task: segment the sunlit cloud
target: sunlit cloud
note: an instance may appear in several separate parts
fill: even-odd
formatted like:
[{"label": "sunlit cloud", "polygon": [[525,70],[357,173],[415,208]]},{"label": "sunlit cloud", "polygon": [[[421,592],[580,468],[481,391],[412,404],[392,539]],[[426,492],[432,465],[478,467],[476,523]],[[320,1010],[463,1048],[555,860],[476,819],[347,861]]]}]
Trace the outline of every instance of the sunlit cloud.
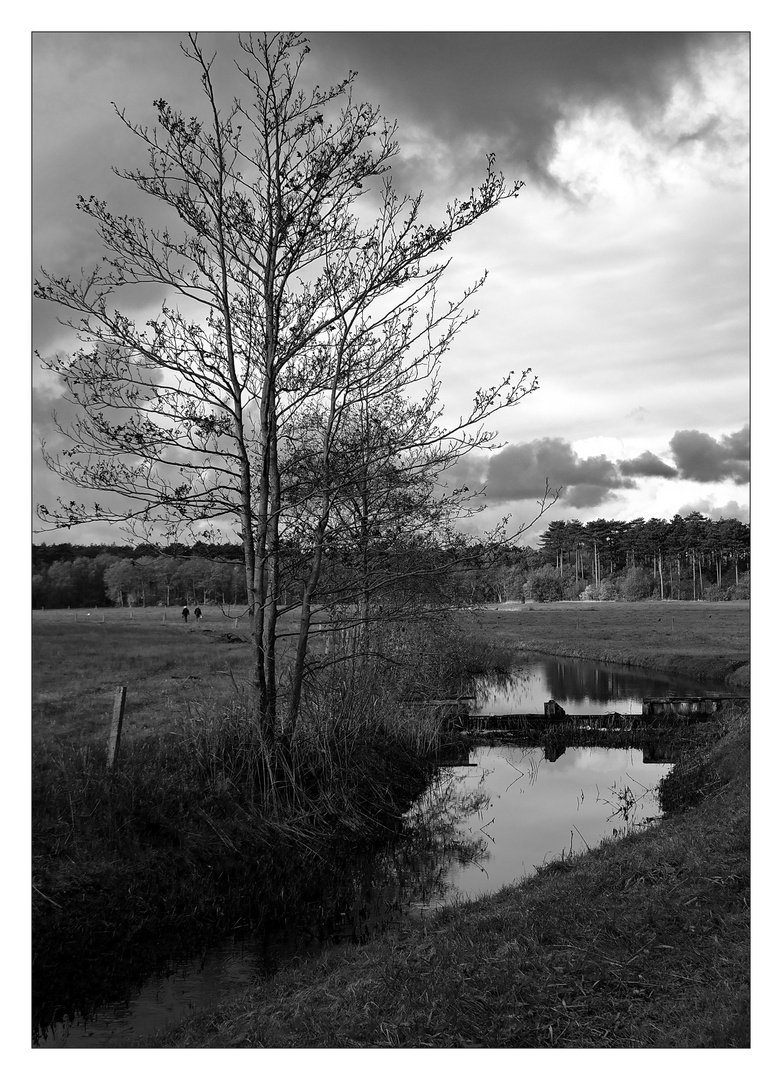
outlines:
[{"label": "sunlit cloud", "polygon": [[[423,217],[437,221],[446,202],[480,182],[490,149],[506,175],[526,181],[522,194],[455,239],[445,253],[451,260],[442,296],[457,296],[486,269],[490,277],[475,302],[482,314],[458,336],[442,367],[442,397],[449,419],[467,408],[477,386],[495,383],[509,370],[533,369],[541,389],[495,420],[502,451],[462,461],[452,474],[477,489],[486,484],[487,514],[529,517],[548,480],[562,491],[560,507],[588,515],[667,516],[700,499],[712,507],[741,506],[748,474],[749,359],[748,40],[745,34],[454,34],[315,33],[306,66],[311,82],[329,83],[356,68],[356,99],[374,101],[385,116],[398,118],[401,151],[393,174],[399,193],[424,191]],[[74,209],[76,195],[95,193],[120,212],[148,214],[144,201],[110,167],[138,164],[138,148],[111,110],[111,100],[126,106],[133,119],[154,122],[153,98],[159,95],[191,112],[201,108],[199,87],[177,47],[178,34],[37,34],[34,52],[34,264],[75,276],[103,255],[91,224]],[[34,344],[44,355],[73,345],[50,306],[33,304]],[[71,415],[59,400],[60,384],[34,369],[36,434],[47,434],[47,414]],[[232,66],[233,35],[205,35],[205,43],[220,50],[221,79]],[[154,314],[154,296],[128,299],[129,309],[142,319]],[[52,481],[35,457],[34,483],[48,489]]]},{"label": "sunlit cloud", "polygon": [[673,188],[702,182],[718,186],[746,182],[748,167],[748,58],[745,50],[736,46],[719,51],[719,59],[701,50],[694,68],[695,78],[681,79],[672,84],[667,102],[639,110],[611,100],[584,109],[575,102],[568,107],[568,116],[557,123],[556,152],[548,168],[553,176],[578,199],[633,204]]},{"label": "sunlit cloud", "polygon": [[737,520],[745,523],[749,523],[749,507],[745,504],[740,504],[736,500],[732,500],[723,505],[718,505],[708,500],[703,499],[685,503],[677,511],[680,516],[685,517],[694,512],[700,513],[712,519]]}]

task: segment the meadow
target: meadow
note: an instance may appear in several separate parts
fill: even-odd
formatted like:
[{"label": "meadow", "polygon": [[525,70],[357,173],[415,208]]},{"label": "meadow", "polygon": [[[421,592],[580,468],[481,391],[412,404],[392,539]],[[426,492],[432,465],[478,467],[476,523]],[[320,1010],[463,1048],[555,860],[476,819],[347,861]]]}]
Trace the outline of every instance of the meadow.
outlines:
[{"label": "meadow", "polygon": [[749,684],[749,602],[652,601],[640,602],[509,603],[482,607],[474,612],[475,625],[483,637],[503,646],[672,672],[697,678],[717,679],[731,686],[746,688]]},{"label": "meadow", "polygon": [[[117,685],[128,686],[124,736],[130,738],[139,733],[169,730],[188,715],[237,700],[249,666],[249,631],[240,609],[203,608],[203,621],[183,623],[178,609],[152,608],[39,611],[33,612],[33,736],[87,741],[106,737]],[[508,604],[487,606],[460,613],[458,623],[473,648],[506,662],[509,650],[520,649],[627,664],[719,680],[736,689],[749,686],[749,602],[726,603],[691,602]],[[282,618],[281,631],[293,632],[295,613]],[[328,634],[315,638],[315,649],[324,650]]]},{"label": "meadow", "polygon": [[[205,608],[202,624],[183,623],[176,609],[35,612],[33,618],[33,793],[35,978],[45,1000],[59,1000],[77,956],[96,971],[106,959],[131,965],[168,929],[204,936],[222,920],[230,923],[260,882],[302,873],[314,848],[341,837],[363,842],[413,796],[431,773],[436,733],[419,711],[377,710],[376,685],[347,700],[340,688],[318,713],[293,776],[274,774],[273,800],[265,786],[270,761],[248,736],[241,691],[249,664],[249,634],[239,615]],[[526,884],[474,905],[458,906],[421,930],[394,933],[344,955],[282,972],[250,994],[148,1043],[161,1046],[743,1046],[748,1044],[749,725],[745,709],[736,708],[702,729],[668,784],[665,821],[651,830],[549,868]],[[432,690],[462,670],[507,665],[516,647],[721,678],[734,690],[749,685],[748,604],[545,604],[505,605],[462,612],[448,635],[406,633],[414,672]],[[105,746],[116,686],[129,687],[118,775],[107,776]],[[389,695],[400,691],[401,669],[383,686]]]},{"label": "meadow", "polygon": [[[183,622],[178,611],[152,609],[36,612],[33,621],[32,834],[33,846],[33,981],[37,1017],[51,1016],[61,1002],[96,993],[120,971],[144,970],[162,942],[181,938],[185,949],[238,923],[285,918],[305,896],[318,891],[326,855],[349,845],[371,845],[382,840],[432,776],[441,740],[436,710],[406,703],[409,697],[440,697],[454,671],[485,660],[465,634],[449,626],[407,628],[391,665],[371,659],[323,668],[304,703],[296,729],[271,742],[251,719],[246,686],[251,661],[249,634],[240,617],[205,608],[202,623]],[[124,723],[116,768],[107,768],[108,737],[117,686],[127,687]],[[331,636],[329,661],[336,659],[339,643]]]},{"label": "meadow", "polygon": [[34,611],[32,621],[33,737],[91,741],[106,736],[117,685],[128,687],[124,735],[131,738],[138,733],[169,730],[196,708],[202,709],[234,699],[249,667],[249,631],[242,610],[206,608],[200,624],[191,616],[186,625],[177,609],[156,608]]}]

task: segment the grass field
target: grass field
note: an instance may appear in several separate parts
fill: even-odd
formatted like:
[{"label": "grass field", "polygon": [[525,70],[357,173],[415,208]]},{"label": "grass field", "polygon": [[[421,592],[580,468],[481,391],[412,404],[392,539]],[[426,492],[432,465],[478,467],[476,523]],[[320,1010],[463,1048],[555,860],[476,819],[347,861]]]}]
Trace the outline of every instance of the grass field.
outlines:
[{"label": "grass field", "polygon": [[[248,621],[240,609],[226,611],[205,607],[203,620],[197,624],[192,615],[185,625],[177,608],[115,609],[37,611],[33,613],[32,654],[33,684],[33,737],[88,741],[106,735],[117,685],[128,686],[124,736],[170,729],[190,711],[236,698],[236,685],[246,681],[250,663]],[[283,629],[292,628],[292,618],[283,621]]]},{"label": "grass field", "polygon": [[[240,609],[223,611],[205,606],[203,622],[183,624],[178,609],[108,609],[33,612],[33,736],[86,741],[106,734],[117,684],[128,686],[125,736],[169,728],[192,710],[234,698],[249,671],[249,631]],[[510,604],[489,606],[461,614],[460,622],[469,632],[496,645],[498,651],[512,647],[624,663],[723,680],[738,688],[749,686],[749,603],[662,603],[610,603]],[[294,629],[293,612],[280,621],[283,632]]]},{"label": "grass field", "polygon": [[[524,885],[446,913],[432,924],[378,939],[350,953],[282,973],[255,991],[147,1044],[180,1047],[742,1047],[749,1043],[749,723],[744,708],[702,727],[702,743],[678,769],[669,803],[678,812],[651,830],[550,868]],[[72,774],[71,789],[42,814],[34,905],[47,938],[74,927],[95,938],[97,907],[152,922],[175,910],[176,887],[188,897],[200,888],[196,863],[203,849],[212,865],[228,851],[223,840],[210,847],[197,829],[202,790],[189,791],[186,824],[164,815],[154,782],[146,779],[142,745],[148,736],[167,735],[188,715],[219,714],[213,704],[234,700],[249,667],[249,634],[241,619],[206,608],[203,624],[183,623],[177,610],[158,609],[35,612],[33,618],[33,733],[53,781]],[[736,603],[514,604],[487,607],[459,616],[466,635],[499,656],[512,647],[632,664],[749,685],[749,605]],[[84,746],[100,759],[117,684],[129,687],[124,738],[140,742],[135,783],[151,783],[149,807],[131,790],[127,821],[141,822],[147,832],[126,833],[115,792],[102,792],[95,770],[78,756]],[[264,822],[233,801],[220,817],[224,791],[215,787],[205,817],[242,853],[244,815],[248,837],[256,837]],[[172,893],[160,895],[161,913],[151,905],[150,883],[163,881]],[[100,836],[84,831],[103,815],[105,802],[110,811]],[[167,758],[162,757],[160,778],[170,787]]]},{"label": "grass field", "polygon": [[628,664],[686,675],[726,681],[737,688],[749,685],[749,602],[738,601],[727,603],[686,602],[658,602],[622,603],[616,602],[531,604],[511,603],[482,607],[474,613],[480,632],[499,642],[521,648],[562,655]]},{"label": "grass field", "polygon": [[[383,671],[368,663],[362,678],[347,686],[335,668],[328,668],[306,699],[295,729],[272,740],[252,721],[245,690],[251,655],[247,626],[206,608],[202,624],[184,623],[177,612],[127,610],[36,612],[33,621],[32,841],[33,867],[33,983],[37,1022],[45,1026],[61,1004],[99,996],[118,972],[127,980],[150,965],[150,957],[176,938],[176,948],[198,950],[206,938],[241,922],[278,917],[302,904],[323,866],[312,854],[377,842],[431,778],[440,733],[434,711],[387,704]],[[125,718],[117,767],[107,769],[107,739],[117,685],[127,686]]]}]

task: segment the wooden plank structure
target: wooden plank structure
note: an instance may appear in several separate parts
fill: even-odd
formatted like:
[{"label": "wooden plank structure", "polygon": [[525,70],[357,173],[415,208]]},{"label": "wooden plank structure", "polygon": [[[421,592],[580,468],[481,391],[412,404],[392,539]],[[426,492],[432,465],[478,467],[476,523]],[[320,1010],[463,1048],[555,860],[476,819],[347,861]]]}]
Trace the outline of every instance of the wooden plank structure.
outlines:
[{"label": "wooden plank structure", "polygon": [[480,731],[518,731],[525,734],[555,732],[559,728],[600,731],[637,731],[650,728],[673,726],[708,720],[728,702],[747,702],[748,698],[727,695],[707,697],[672,697],[643,699],[642,713],[622,714],[615,712],[592,714],[569,714],[554,699],[545,703],[543,713],[483,714],[471,713],[455,704],[449,720],[455,727]]},{"label": "wooden plank structure", "polygon": [[658,698],[644,698],[642,704],[642,715],[649,716],[668,716],[706,718],[721,710],[726,702],[747,702],[749,699],[731,695],[697,696],[669,696]]}]

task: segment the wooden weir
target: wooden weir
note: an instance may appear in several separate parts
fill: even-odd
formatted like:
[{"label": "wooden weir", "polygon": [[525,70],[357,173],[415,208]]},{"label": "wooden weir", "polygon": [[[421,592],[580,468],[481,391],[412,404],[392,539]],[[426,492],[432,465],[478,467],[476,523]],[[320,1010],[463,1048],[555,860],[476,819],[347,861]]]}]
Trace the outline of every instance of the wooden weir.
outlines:
[{"label": "wooden weir", "polygon": [[708,720],[727,703],[748,702],[747,698],[729,695],[705,697],[689,696],[677,697],[643,698],[641,713],[623,714],[616,712],[593,714],[569,714],[554,700],[546,702],[542,713],[482,714],[468,711],[464,701],[440,702],[436,704],[452,706],[444,720],[448,726],[479,731],[493,730],[502,731],[518,731],[526,734],[554,732],[559,728],[575,729],[587,731],[635,731],[666,726],[675,726]]}]

